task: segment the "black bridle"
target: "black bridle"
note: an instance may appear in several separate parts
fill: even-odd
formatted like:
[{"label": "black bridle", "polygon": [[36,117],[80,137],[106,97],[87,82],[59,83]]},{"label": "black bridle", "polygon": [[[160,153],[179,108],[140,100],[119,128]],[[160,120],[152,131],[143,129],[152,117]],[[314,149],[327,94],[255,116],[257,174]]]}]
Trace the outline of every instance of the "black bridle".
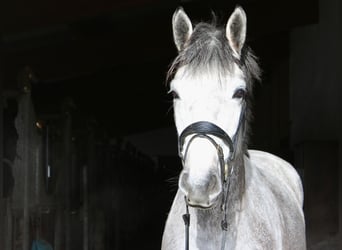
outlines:
[{"label": "black bridle", "polygon": [[[229,178],[233,172],[233,166],[232,164],[235,158],[236,146],[237,140],[237,136],[241,127],[244,123],[245,109],[245,105],[244,103],[242,110],[239,121],[238,127],[236,133],[233,137],[233,139],[222,129],[216,125],[210,122],[206,121],[202,121],[196,122],[191,124],[183,130],[178,139],[178,147],[179,155],[182,160],[183,166],[187,155],[189,147],[194,139],[199,138],[204,138],[208,140],[216,149],[219,161],[223,188],[222,195],[222,204],[221,208],[224,214],[221,224],[222,231],[227,231],[228,227],[227,218],[227,198],[228,196],[230,183]],[[189,237],[190,217],[188,205],[186,196],[185,198],[186,206],[186,212],[183,216],[185,227],[185,249],[188,250],[189,248]],[[230,153],[226,161],[225,162],[223,151],[221,146],[212,136],[219,138],[229,149]],[[226,233],[223,233],[222,238],[221,249],[225,249]],[[184,145],[186,138],[190,136],[192,137],[189,139],[183,154]]]}]

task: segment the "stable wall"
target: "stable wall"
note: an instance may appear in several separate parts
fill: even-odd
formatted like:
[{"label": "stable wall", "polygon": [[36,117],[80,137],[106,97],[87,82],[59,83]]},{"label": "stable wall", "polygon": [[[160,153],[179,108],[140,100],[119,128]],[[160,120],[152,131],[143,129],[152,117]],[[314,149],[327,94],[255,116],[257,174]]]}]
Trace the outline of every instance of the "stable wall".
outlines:
[{"label": "stable wall", "polygon": [[[341,239],[338,235],[338,230],[341,237],[341,201],[342,139],[341,126],[342,106],[341,95],[342,91],[341,62],[341,37],[342,29],[341,16],[342,14],[340,0],[319,0],[319,24],[296,28],[291,32],[290,39],[290,108],[291,130],[291,144],[295,151],[295,166],[301,168],[304,173],[303,179],[306,198],[305,203],[305,208],[307,224],[307,235],[309,244],[332,238]],[[323,222],[316,218],[326,218]]]}]

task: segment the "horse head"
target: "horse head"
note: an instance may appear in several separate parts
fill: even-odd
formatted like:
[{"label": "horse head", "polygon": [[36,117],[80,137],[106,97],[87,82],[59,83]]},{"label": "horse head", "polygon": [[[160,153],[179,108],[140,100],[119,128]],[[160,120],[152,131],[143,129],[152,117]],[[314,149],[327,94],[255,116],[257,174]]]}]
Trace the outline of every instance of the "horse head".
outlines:
[{"label": "horse head", "polygon": [[183,168],[179,180],[179,188],[185,195],[188,205],[203,208],[210,208],[214,206],[222,193],[224,188],[224,183],[233,170],[232,166],[238,154],[243,154],[247,128],[248,112],[248,102],[252,89],[251,79],[259,77],[259,69],[252,53],[245,44],[247,20],[246,15],[242,8],[237,7],[229,18],[225,28],[217,28],[214,24],[200,23],[193,27],[189,18],[182,8],[177,9],[172,19],[174,41],[179,53],[172,65],[169,72],[170,82],[170,91],[173,95],[174,116],[179,138],[179,153],[183,161]]}]

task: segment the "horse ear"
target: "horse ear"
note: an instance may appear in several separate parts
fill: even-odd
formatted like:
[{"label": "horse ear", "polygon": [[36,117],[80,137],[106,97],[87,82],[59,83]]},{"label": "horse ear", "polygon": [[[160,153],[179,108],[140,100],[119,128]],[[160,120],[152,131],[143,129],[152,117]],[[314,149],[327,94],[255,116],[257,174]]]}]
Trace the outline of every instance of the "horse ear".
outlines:
[{"label": "horse ear", "polygon": [[244,11],[241,7],[237,6],[231,15],[227,23],[226,30],[226,36],[229,42],[230,47],[233,49],[234,53],[237,58],[240,58],[241,50],[245,42],[247,26],[247,19],[246,15]]},{"label": "horse ear", "polygon": [[183,49],[186,42],[190,37],[192,33],[193,28],[190,20],[184,11],[182,7],[179,7],[175,12],[173,15],[172,22],[173,32],[173,36],[175,44],[178,50],[179,51]]}]

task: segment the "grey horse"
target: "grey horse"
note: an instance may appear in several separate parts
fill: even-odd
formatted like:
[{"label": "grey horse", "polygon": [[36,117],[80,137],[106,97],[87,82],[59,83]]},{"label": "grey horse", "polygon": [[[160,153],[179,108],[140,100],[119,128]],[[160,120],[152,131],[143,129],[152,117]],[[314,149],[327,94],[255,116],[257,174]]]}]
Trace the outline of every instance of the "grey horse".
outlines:
[{"label": "grey horse", "polygon": [[244,10],[238,6],[231,15],[225,28],[216,27],[217,24],[199,23],[193,28],[192,23],[182,8],[176,10],[172,19],[174,41],[179,53],[171,66],[168,74],[170,91],[174,98],[173,102],[175,122],[179,138],[179,154],[183,162],[183,169],[179,178],[178,190],[167,218],[162,241],[162,250],[187,249],[228,249],[289,249],[293,250],[306,249],[305,224],[303,209],[303,192],[301,180],[295,169],[287,162],[272,154],[247,148],[251,110],[252,84],[254,80],[259,80],[260,71],[255,57],[251,49],[245,44],[247,19]]}]

